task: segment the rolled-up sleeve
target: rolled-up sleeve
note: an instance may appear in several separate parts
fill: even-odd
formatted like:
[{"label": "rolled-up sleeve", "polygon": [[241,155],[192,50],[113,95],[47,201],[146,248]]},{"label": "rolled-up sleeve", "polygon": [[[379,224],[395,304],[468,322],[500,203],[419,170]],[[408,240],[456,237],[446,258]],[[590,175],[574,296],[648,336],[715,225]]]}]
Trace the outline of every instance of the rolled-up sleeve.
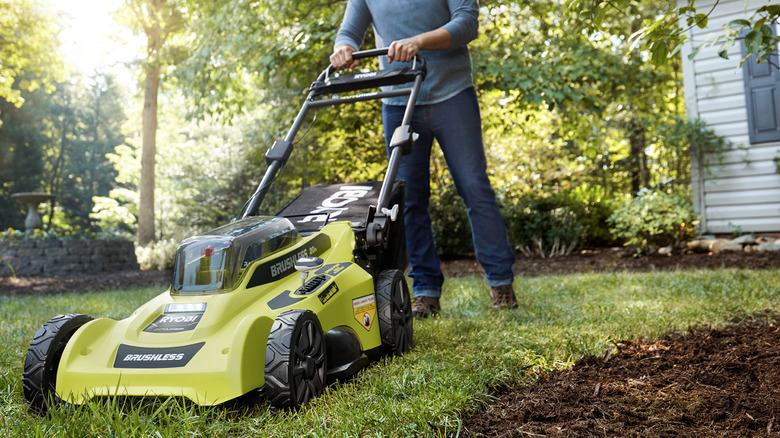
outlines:
[{"label": "rolled-up sleeve", "polygon": [[346,9],[342,23],[335,40],[334,48],[344,44],[348,44],[357,49],[361,47],[366,33],[372,21],[372,17],[365,0],[349,0]]},{"label": "rolled-up sleeve", "polygon": [[452,36],[452,47],[457,47],[466,46],[468,43],[477,38],[478,34],[479,18],[479,8],[476,0],[447,0],[451,15],[451,20],[443,26]]}]

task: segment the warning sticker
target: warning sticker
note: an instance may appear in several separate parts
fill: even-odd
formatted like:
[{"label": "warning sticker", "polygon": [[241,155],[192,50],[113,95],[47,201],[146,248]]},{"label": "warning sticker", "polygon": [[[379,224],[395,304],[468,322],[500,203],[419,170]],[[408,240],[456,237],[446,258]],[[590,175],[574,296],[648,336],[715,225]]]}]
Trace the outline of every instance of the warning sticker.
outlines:
[{"label": "warning sticker", "polygon": [[366,330],[370,330],[372,324],[376,316],[376,311],[375,296],[373,294],[358,298],[352,300],[354,317]]}]

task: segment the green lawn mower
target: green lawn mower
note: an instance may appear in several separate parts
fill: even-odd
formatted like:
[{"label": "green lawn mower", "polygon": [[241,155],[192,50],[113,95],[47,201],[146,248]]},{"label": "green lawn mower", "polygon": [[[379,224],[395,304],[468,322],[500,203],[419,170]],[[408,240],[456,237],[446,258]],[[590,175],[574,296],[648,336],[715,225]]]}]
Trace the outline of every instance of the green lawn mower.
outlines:
[{"label": "green lawn mower", "polygon": [[[403,220],[404,182],[394,180],[402,154],[411,150],[415,137],[409,125],[426,67],[423,59],[418,57],[404,69],[366,72],[337,76],[332,64],[318,76],[284,140],[276,140],[265,156],[269,169],[235,221],[204,234],[183,240],[177,249],[172,286],[122,320],[94,319],[84,314],[62,314],[45,323],[35,335],[26,355],[23,373],[24,394],[31,409],[40,413],[57,403],[83,404],[98,396],[183,396],[199,405],[218,405],[260,390],[273,409],[296,408],[321,394],[327,383],[348,377],[382,355],[407,353],[412,343],[413,328],[409,293],[403,272],[407,262]],[[257,216],[259,206],[293,150],[293,141],[310,109],[403,95],[409,95],[404,121],[392,137],[388,168],[384,181],[308,188],[276,216]],[[387,55],[387,48],[353,53],[356,59]],[[412,82],[411,88],[374,90],[381,87]]]}]

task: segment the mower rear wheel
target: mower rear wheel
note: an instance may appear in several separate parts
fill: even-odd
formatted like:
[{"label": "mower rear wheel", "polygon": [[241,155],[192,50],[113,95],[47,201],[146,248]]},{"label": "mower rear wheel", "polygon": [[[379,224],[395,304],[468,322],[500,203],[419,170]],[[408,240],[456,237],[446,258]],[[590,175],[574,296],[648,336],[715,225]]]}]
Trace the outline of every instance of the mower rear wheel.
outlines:
[{"label": "mower rear wheel", "polygon": [[277,317],[271,329],[266,350],[265,369],[265,396],[272,408],[277,409],[297,408],[323,393],[326,382],[326,351],[322,329],[318,319],[314,313],[308,310],[296,310],[284,311]]},{"label": "mower rear wheel", "polygon": [[81,326],[94,318],[83,314],[64,314],[53,318],[47,322],[39,329],[30,345],[25,359],[22,379],[25,398],[31,410],[40,414],[45,414],[50,407],[62,401],[56,395],[56,382],[57,372],[61,358],[68,341]]},{"label": "mower rear wheel", "polygon": [[375,287],[380,332],[383,352],[387,354],[402,355],[410,350],[413,336],[413,321],[410,297],[408,287],[402,271],[397,269],[389,269],[381,272],[376,280]]}]

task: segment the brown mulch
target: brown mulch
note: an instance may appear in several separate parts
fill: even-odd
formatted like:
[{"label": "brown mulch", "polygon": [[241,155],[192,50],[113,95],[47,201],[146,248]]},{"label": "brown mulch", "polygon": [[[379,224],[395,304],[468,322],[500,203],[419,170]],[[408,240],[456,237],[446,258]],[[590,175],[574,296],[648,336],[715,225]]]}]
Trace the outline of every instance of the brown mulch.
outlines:
[{"label": "brown mulch", "polygon": [[546,374],[532,385],[505,389],[496,403],[486,411],[465,420],[463,436],[490,437],[566,436],[741,437],[780,436],[780,327],[776,324],[777,315],[767,315],[740,324],[712,330],[703,330],[664,338],[656,342],[626,341],[617,343],[617,352],[580,360],[570,369]]},{"label": "brown mulch", "polygon": [[[644,272],[663,270],[690,269],[741,268],[750,269],[767,269],[780,266],[780,252],[752,252],[692,253],[669,255],[652,254],[641,257],[635,257],[636,250],[629,248],[598,248],[578,251],[568,256],[550,258],[526,257],[519,254],[513,268],[516,275],[528,276],[594,272],[619,272],[623,271]],[[473,257],[443,261],[443,268],[445,275],[456,276],[481,275],[485,273]]]},{"label": "brown mulch", "polygon": [[[600,248],[579,251],[571,255],[544,259],[519,255],[514,266],[514,274],[526,276],[594,272],[644,271],[686,269],[710,269],[728,267],[759,269],[766,269],[780,266],[780,252],[755,252],[751,253],[731,252],[716,254],[694,253],[668,256],[655,254],[642,257],[634,257],[635,250],[628,248]],[[0,294],[5,295],[25,294],[49,294],[67,291],[90,291],[149,286],[168,287],[172,278],[172,271],[136,271],[103,272],[98,274],[77,274],[42,277],[22,277],[15,279],[8,277],[0,277]],[[446,276],[456,276],[483,275],[483,271],[472,256],[457,259],[442,261],[442,267]]]},{"label": "brown mulch", "polygon": [[159,286],[164,289],[172,280],[172,271],[147,271],[133,270],[129,271],[105,272],[97,274],[74,274],[51,276],[30,277],[26,276],[16,278],[6,277],[0,277],[0,295],[46,295],[68,291],[75,291],[84,292],[114,289],[126,289],[150,286]]},{"label": "brown mulch", "polygon": [[[577,362],[572,368],[543,375],[533,385],[499,389],[496,403],[485,411],[464,420],[462,435],[482,437],[573,436],[644,436],[661,437],[726,436],[731,437],[780,436],[780,325],[780,315],[765,314],[724,328],[696,331],[683,335],[673,335],[654,342],[631,340],[616,343],[613,351],[600,357],[588,357]],[[780,266],[780,252],[706,254],[696,253],[668,256],[656,255],[634,258],[634,250],[618,248],[583,250],[570,256],[543,259],[518,256],[514,273],[526,276],[591,272],[648,271],[724,268],[776,269]],[[151,286],[167,287],[173,274],[169,271],[128,271],[124,272],[15,279],[0,276],[0,295],[48,294],[71,290],[86,291]],[[443,262],[443,269],[448,276],[482,275],[482,270],[471,257]]]}]

